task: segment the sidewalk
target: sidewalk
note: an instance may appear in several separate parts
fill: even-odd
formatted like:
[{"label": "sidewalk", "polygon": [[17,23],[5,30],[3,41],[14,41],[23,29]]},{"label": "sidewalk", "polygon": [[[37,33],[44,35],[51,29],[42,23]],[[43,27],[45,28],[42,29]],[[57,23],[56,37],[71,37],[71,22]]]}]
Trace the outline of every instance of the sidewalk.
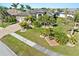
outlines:
[{"label": "sidewalk", "polygon": [[33,48],[34,48],[43,53],[48,55],[49,56],[59,56],[61,55],[57,53],[46,48],[41,46],[41,45],[38,44],[27,39],[15,33],[10,33],[10,35],[11,35],[19,40],[32,47]]}]

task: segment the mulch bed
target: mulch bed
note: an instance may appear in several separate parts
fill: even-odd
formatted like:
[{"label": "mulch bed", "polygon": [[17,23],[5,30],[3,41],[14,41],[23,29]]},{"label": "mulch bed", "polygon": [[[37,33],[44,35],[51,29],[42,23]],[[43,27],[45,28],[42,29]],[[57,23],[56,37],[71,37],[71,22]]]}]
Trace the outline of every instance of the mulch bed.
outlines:
[{"label": "mulch bed", "polygon": [[46,38],[46,42],[47,41],[49,45],[54,47],[55,46],[59,46],[59,42],[58,44],[57,42],[55,39],[51,39],[51,40],[48,38]]}]

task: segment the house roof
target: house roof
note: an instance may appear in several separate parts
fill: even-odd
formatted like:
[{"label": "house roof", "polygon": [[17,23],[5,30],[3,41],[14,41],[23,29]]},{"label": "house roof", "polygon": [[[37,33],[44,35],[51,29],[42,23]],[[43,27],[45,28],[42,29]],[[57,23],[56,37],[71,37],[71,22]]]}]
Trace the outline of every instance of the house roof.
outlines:
[{"label": "house roof", "polygon": [[33,14],[42,13],[42,14],[48,11],[44,9],[33,9],[35,10],[31,10],[32,15]]},{"label": "house roof", "polygon": [[29,12],[25,12],[18,10],[17,10],[13,8],[14,9],[10,9],[6,11],[11,15],[16,16],[26,16],[31,14]]},{"label": "house roof", "polygon": [[13,8],[14,9],[10,9],[6,11],[11,15],[16,16],[26,16],[36,14],[44,14],[46,12],[50,14],[52,14],[47,11],[48,10],[43,9],[39,9],[29,10],[24,12],[19,10],[17,10]]}]

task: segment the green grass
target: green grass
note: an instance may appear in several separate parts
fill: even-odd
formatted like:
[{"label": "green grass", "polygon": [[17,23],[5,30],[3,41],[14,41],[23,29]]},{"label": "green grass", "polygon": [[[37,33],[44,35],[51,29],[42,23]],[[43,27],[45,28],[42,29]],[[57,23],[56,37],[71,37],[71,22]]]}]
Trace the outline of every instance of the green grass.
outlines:
[{"label": "green grass", "polygon": [[13,23],[11,22],[12,23],[7,22],[3,22],[3,25],[0,21],[0,27],[3,27],[4,28],[12,24],[14,24],[14,21]]},{"label": "green grass", "polygon": [[65,55],[67,55],[70,56],[68,55],[73,56],[79,56],[79,44],[78,44],[74,47],[68,47],[65,45],[61,45],[56,47],[52,47],[48,45],[48,44],[45,40],[40,38],[40,31],[43,30],[39,28],[37,29],[30,29],[25,32],[22,32],[18,31],[16,32],[26,38],[28,38],[28,39],[37,43],[40,44],[40,45],[45,47],[51,50],[59,53]]},{"label": "green grass", "polygon": [[41,56],[46,55],[42,53],[31,47],[20,41],[10,35],[8,35],[4,37],[4,39],[3,37],[1,41],[4,42],[8,47],[9,45],[9,49],[10,47],[17,55],[22,56]]}]

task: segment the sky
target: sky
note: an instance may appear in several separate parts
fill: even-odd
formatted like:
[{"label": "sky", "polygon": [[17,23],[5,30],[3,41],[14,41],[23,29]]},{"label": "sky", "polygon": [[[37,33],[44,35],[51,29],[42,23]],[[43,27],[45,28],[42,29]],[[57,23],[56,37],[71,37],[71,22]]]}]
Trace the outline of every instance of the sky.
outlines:
[{"label": "sky", "polygon": [[[29,5],[33,8],[44,8],[42,7],[49,8],[79,8],[79,3],[22,3],[20,4]],[[10,7],[12,3],[0,3],[0,6]]]}]

